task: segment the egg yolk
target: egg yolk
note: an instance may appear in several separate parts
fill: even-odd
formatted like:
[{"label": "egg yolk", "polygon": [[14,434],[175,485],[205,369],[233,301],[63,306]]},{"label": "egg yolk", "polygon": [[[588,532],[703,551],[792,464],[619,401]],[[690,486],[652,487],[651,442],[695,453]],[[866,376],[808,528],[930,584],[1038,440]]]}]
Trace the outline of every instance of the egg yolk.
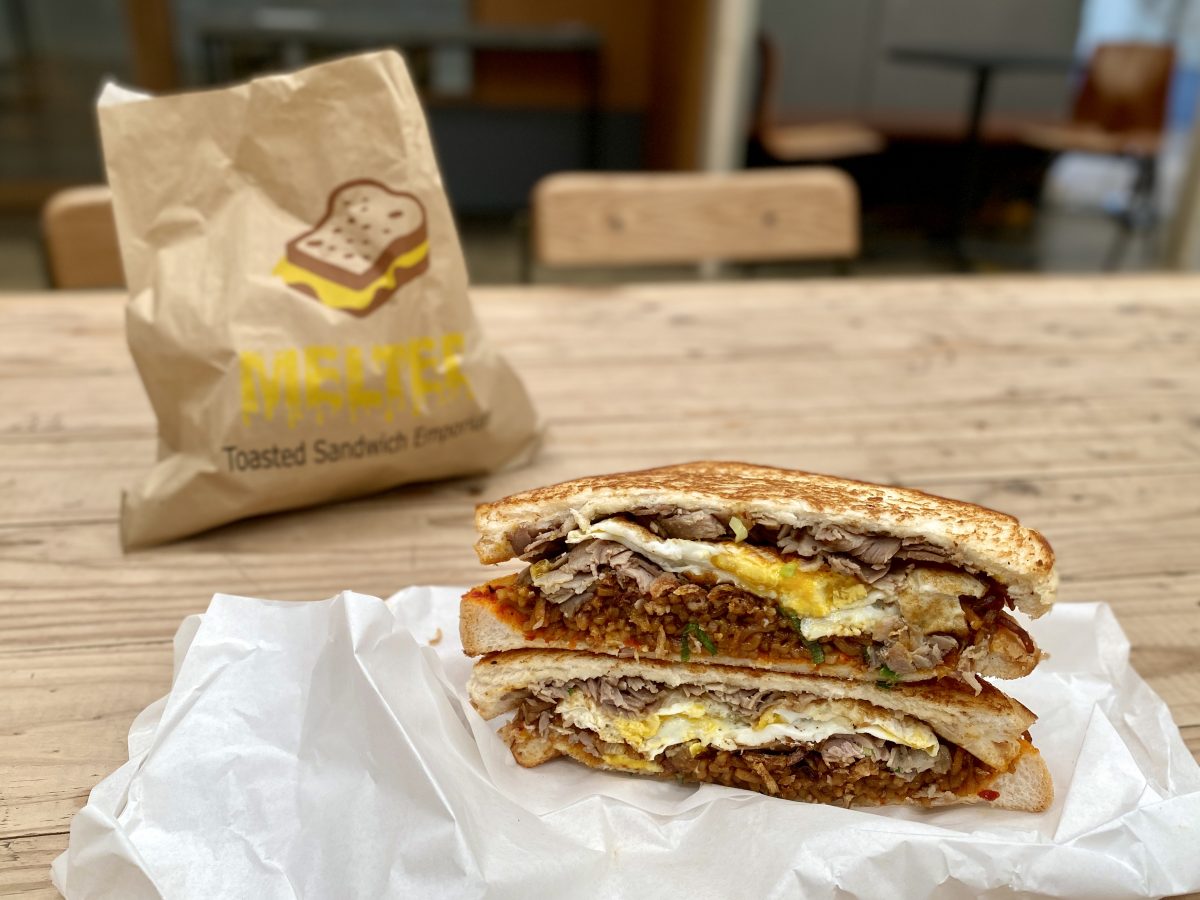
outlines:
[{"label": "egg yolk", "polygon": [[779,556],[773,552],[743,544],[722,545],[721,552],[712,556],[711,565],[728,573],[746,590],[776,600],[790,612],[799,617],[823,617],[836,610],[863,604],[869,591],[868,586],[852,576],[830,571],[806,571],[798,569],[795,564],[784,564]]},{"label": "egg yolk", "polygon": [[607,753],[600,756],[608,765],[627,770],[635,770],[650,773],[658,773],[662,771],[662,766],[655,762],[621,753]]}]

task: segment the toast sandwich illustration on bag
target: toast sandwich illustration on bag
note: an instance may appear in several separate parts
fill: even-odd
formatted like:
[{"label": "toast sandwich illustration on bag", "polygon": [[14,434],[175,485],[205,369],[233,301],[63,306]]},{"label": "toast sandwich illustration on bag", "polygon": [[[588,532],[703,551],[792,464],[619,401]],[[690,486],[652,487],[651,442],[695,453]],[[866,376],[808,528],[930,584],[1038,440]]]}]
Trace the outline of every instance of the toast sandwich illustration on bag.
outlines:
[{"label": "toast sandwich illustration on bag", "polygon": [[327,306],[358,316],[366,316],[390,298],[399,288],[427,270],[429,263],[429,247],[424,206],[413,194],[393,190],[372,179],[358,179],[341,184],[331,192],[324,216],[312,228],[287,242],[285,255],[272,271],[289,285]]}]

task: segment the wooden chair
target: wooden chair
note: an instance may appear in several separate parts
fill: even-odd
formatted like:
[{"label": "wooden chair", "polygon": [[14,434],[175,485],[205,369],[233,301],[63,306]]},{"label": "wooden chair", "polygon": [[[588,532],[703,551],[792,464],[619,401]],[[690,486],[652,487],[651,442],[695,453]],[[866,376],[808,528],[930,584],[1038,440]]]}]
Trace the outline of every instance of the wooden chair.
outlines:
[{"label": "wooden chair", "polygon": [[864,125],[851,121],[839,121],[804,124],[778,124],[774,116],[774,99],[780,71],[779,55],[774,43],[767,35],[761,33],[758,37],[759,75],[751,140],[750,163],[794,164],[814,162],[827,162],[877,154],[885,148],[886,141],[880,133]]},{"label": "wooden chair", "polygon": [[1021,137],[1028,144],[1054,153],[1073,152],[1118,156],[1131,160],[1137,169],[1125,209],[1117,216],[1120,229],[1106,264],[1110,269],[1117,264],[1134,229],[1154,221],[1154,191],[1157,178],[1157,160],[1162,141],[1175,56],[1172,45],[1136,43],[1108,43],[1096,47],[1075,102],[1070,123],[1026,126]]},{"label": "wooden chair", "polygon": [[53,195],[43,207],[41,219],[43,238],[51,286],[64,289],[122,287],[124,280],[113,213],[111,193],[107,186],[96,185],[63,190]]},{"label": "wooden chair", "polygon": [[822,167],[767,169],[729,173],[565,173],[548,176],[537,183],[532,194],[533,256],[539,264],[564,267],[688,264],[706,261],[759,262],[778,260],[849,260],[858,254],[860,248],[858,194],[853,180],[840,170]]}]

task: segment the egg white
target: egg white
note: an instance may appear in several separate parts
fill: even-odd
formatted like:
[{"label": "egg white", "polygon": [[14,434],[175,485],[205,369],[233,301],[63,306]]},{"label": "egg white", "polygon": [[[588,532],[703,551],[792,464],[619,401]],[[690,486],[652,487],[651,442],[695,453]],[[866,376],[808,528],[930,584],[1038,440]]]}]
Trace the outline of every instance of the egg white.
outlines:
[{"label": "egg white", "polygon": [[823,617],[808,617],[801,619],[800,623],[802,636],[807,640],[817,640],[833,636],[851,636],[870,635],[878,629],[883,628],[899,613],[895,604],[878,602],[872,606],[837,610]]},{"label": "egg white", "polygon": [[731,751],[767,745],[776,742],[816,743],[838,734],[867,734],[936,755],[939,741],[930,727],[910,717],[860,705],[839,707],[826,701],[805,704],[801,709],[778,703],[751,721],[731,706],[709,698],[669,697],[655,712],[640,716],[620,715],[606,710],[581,691],[563,699],[556,710],[568,724],[597,733],[604,741],[627,743],[646,759],[654,759],[668,747],[690,743],[693,754],[709,746]]},{"label": "egg white", "polygon": [[593,538],[614,541],[640,554],[666,571],[697,576],[716,574],[730,580],[728,574],[715,569],[711,562],[712,557],[719,552],[719,545],[715,543],[675,538],[661,538],[642,526],[621,518],[608,518],[591,524],[581,523],[582,527],[569,532],[565,539],[569,545]]}]

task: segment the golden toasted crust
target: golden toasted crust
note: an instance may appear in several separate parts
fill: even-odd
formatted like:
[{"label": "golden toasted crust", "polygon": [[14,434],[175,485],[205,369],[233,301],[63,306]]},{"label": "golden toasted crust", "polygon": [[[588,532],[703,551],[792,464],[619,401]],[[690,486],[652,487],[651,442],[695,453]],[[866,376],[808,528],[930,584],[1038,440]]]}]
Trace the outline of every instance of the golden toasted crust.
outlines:
[{"label": "golden toasted crust", "polygon": [[[1053,800],[1053,786],[1049,772],[1039,752],[1027,747],[1012,770],[1001,775],[992,782],[990,787],[997,795],[991,802],[975,794],[963,796],[946,795],[922,804],[915,800],[904,800],[904,804],[938,806],[984,804],[997,808],[1018,811],[1041,812],[1049,808]],[[594,769],[644,775],[644,771],[617,763],[610,764],[590,754],[561,734],[538,735],[534,730],[505,727],[501,732],[518,764],[529,769],[562,756],[567,756]]]},{"label": "golden toasted crust", "polygon": [[880,708],[911,715],[993,767],[1004,768],[1022,751],[1021,736],[1037,718],[1025,707],[985,682],[979,696],[964,686],[944,681],[902,685],[887,690],[873,683],[820,676],[792,674],[732,666],[627,659],[574,651],[548,650],[517,650],[487,656],[474,666],[467,688],[471,701],[484,718],[493,718],[517,707],[532,685],[602,677],[638,677],[670,687],[686,684],[805,694],[822,698],[863,700]]},{"label": "golden toasted crust", "polygon": [[1052,549],[1040,533],[1021,526],[1016,518],[987,508],[910,489],[878,485],[836,477],[736,462],[700,461],[653,469],[588,477],[528,491],[476,507],[477,553],[484,564],[502,562],[515,556],[508,539],[513,530],[574,509],[590,520],[635,508],[662,505],[747,518],[766,518],[798,527],[826,523],[875,534],[918,538],[948,552],[953,563],[987,574],[1005,586],[1020,610],[1035,617],[1045,613],[1053,602],[1057,581]]},{"label": "golden toasted crust", "polygon": [[[581,644],[527,637],[521,629],[498,616],[493,594],[478,588],[462,596],[459,619],[460,637],[466,656],[478,656],[503,651],[523,649],[579,649],[602,654],[610,652],[604,647],[593,646],[585,641]],[[878,680],[878,673],[859,659],[846,663],[827,661],[818,666],[808,659],[778,658],[748,659],[719,655],[704,658],[710,664],[758,668],[781,672],[873,681]],[[1011,679],[1027,675],[1038,664],[1040,653],[1029,653],[1010,631],[998,631],[991,641],[989,654],[976,662],[976,673],[988,677]],[[901,681],[923,681],[952,674],[948,668],[940,672],[919,672],[898,676]],[[645,651],[640,657],[673,661],[676,657]]]}]

